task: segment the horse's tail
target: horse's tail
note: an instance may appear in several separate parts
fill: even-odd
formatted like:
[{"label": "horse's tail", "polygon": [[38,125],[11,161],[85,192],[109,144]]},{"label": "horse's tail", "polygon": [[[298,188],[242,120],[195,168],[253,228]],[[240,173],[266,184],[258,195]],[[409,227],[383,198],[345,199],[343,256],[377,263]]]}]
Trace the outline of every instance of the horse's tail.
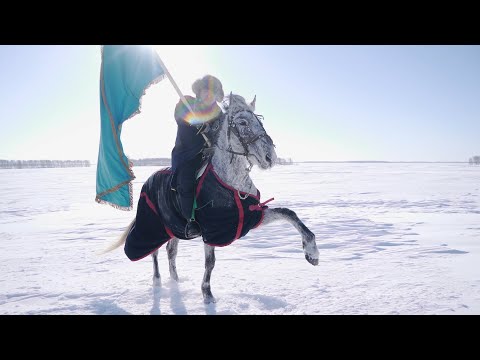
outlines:
[{"label": "horse's tail", "polygon": [[129,233],[131,229],[134,224],[136,219],[134,218],[128,226],[124,231],[117,241],[111,244],[105,249],[99,253],[101,255],[114,250],[124,244]]}]

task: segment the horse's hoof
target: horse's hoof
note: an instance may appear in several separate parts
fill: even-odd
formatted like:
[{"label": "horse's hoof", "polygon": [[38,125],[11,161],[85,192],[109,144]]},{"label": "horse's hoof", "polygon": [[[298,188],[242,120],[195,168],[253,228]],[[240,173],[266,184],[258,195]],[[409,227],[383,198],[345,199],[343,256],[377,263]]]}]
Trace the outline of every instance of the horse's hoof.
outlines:
[{"label": "horse's hoof", "polygon": [[212,296],[208,296],[210,297],[206,297],[205,296],[204,301],[205,304],[216,303],[216,299]]},{"label": "horse's hoof", "polygon": [[159,277],[157,278],[158,277],[153,277],[153,287],[161,287],[161,279]]},{"label": "horse's hoof", "polygon": [[211,303],[215,303],[216,301],[215,297],[213,295],[209,289],[203,292],[204,303],[207,304]]},{"label": "horse's hoof", "polygon": [[319,261],[319,259],[317,258],[313,258],[307,255],[305,255],[306,260],[311,264],[315,266],[318,265]]}]

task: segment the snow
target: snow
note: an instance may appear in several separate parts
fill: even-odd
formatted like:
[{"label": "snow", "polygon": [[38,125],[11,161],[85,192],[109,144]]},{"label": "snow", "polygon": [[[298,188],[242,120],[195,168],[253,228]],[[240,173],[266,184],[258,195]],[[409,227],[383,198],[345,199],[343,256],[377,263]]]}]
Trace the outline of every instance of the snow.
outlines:
[{"label": "snow", "polygon": [[[257,228],[231,245],[216,249],[216,263],[211,280],[212,291],[217,300],[215,304],[204,304],[200,287],[205,269],[202,239],[180,241],[177,259],[178,283],[170,279],[165,247],[160,248],[159,261],[162,287],[152,287],[153,267],[151,256],[131,263],[120,248],[103,255],[98,253],[116,240],[135,215],[135,210],[128,212],[95,203],[95,166],[87,168],[13,169],[0,170],[0,300],[0,314],[153,314],[309,314],[480,314],[480,167],[462,163],[298,163],[293,165],[278,166],[268,171],[253,168],[252,177],[261,194],[262,201],[275,197],[268,207],[287,207],[293,210],[315,235],[320,254],[319,266],[313,266],[305,260],[299,234],[289,223],[276,223]],[[134,201],[136,205],[142,183],[159,167],[134,167]]]}]

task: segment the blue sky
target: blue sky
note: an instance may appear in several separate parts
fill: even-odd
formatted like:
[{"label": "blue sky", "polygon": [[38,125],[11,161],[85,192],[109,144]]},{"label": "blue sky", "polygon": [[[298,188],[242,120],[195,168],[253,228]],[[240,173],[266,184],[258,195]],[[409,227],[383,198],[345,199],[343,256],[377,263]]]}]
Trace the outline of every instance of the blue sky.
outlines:
[{"label": "blue sky", "polygon": [[[191,82],[207,73],[217,76],[223,83],[225,92],[233,91],[251,100],[257,94],[257,112],[265,117],[265,127],[277,146],[278,155],[299,161],[314,160],[346,161],[351,160],[416,161],[468,161],[469,156],[480,155],[480,46],[441,46],[357,45],[353,46],[297,45],[162,46],[154,45],[184,94],[191,94]],[[86,159],[96,162],[100,134],[99,93],[100,45],[17,45],[0,45],[0,159]],[[125,153],[132,158],[151,157],[169,157],[175,140],[176,125],[173,119],[173,112],[178,96],[167,79],[147,89],[142,102],[142,113],[125,123],[121,134]]]}]

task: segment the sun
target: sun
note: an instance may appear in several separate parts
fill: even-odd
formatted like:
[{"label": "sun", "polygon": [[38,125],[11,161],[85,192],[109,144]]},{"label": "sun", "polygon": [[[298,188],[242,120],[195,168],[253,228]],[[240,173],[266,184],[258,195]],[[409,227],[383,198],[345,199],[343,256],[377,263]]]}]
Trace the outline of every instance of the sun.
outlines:
[{"label": "sun", "polygon": [[209,67],[207,59],[207,53],[206,46],[202,45],[152,45],[162,60],[173,79],[182,91],[191,92],[191,84],[197,79],[202,77],[208,73]]},{"label": "sun", "polygon": [[[161,81],[149,87],[142,99],[141,113],[136,116],[136,121],[126,121],[123,125],[122,135],[121,135],[123,146],[128,157],[135,159],[141,158],[170,157],[175,142],[177,127],[173,115],[175,107],[180,97],[168,78]],[[176,84],[183,95],[193,95],[191,86],[194,81],[208,73],[208,65],[205,46],[167,45],[150,45],[158,54]]]}]

